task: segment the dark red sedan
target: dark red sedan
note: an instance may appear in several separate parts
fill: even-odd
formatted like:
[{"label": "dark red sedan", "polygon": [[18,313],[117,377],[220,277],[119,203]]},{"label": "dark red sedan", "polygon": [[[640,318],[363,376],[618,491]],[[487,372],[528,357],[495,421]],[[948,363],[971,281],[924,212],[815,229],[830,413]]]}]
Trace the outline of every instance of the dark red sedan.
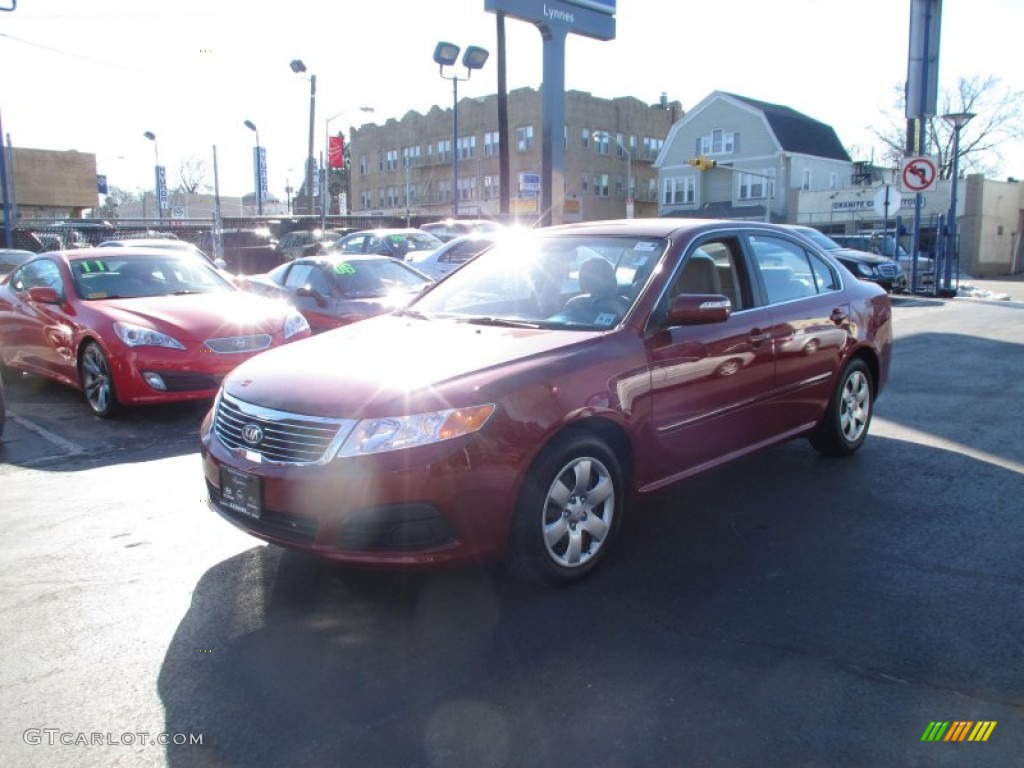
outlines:
[{"label": "dark red sedan", "polygon": [[767,446],[803,436],[824,454],[851,455],[867,438],[874,401],[888,380],[892,340],[891,307],[884,289],[858,279],[812,244],[784,227],[740,222],[661,219],[599,222],[550,228],[505,240],[433,286],[405,308],[258,357],[229,374],[201,431],[203,466],[213,508],[232,523],[267,541],[354,564],[429,565],[476,562],[506,554],[523,573],[555,581],[572,581],[593,572],[607,554],[624,516],[639,496]]},{"label": "dark red sedan", "polygon": [[164,249],[114,247],[41,254],[17,268],[0,283],[0,361],[6,366],[55,379],[84,391],[93,411],[104,418],[115,413],[120,406],[210,398],[217,392],[222,377],[240,363],[267,349],[310,335],[308,323],[294,308],[240,291],[206,261]]},{"label": "dark red sedan", "polygon": [[368,254],[333,255],[302,257],[281,265],[265,274],[236,278],[237,284],[246,290],[269,297],[286,300],[302,312],[315,334],[405,306],[432,281],[429,277],[405,263],[388,256]]}]

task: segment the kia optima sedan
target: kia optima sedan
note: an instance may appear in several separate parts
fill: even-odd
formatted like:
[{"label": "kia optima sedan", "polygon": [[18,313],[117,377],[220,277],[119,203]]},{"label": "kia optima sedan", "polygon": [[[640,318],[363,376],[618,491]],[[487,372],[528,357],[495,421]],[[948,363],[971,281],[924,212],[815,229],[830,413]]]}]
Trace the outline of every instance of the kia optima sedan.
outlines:
[{"label": "kia optima sedan", "polygon": [[268,352],[244,363],[227,376],[201,429],[203,468],[213,509],[235,525],[268,542],[356,565],[437,566],[506,557],[515,570],[532,578],[568,583],[590,574],[608,555],[624,518],[645,494],[770,445],[805,436],[820,453],[846,456],[862,448],[876,401],[890,370],[892,324],[889,298],[881,287],[855,278],[831,257],[785,227],[741,222],[675,219],[594,222],[541,229],[502,241],[424,292],[405,308]]}]

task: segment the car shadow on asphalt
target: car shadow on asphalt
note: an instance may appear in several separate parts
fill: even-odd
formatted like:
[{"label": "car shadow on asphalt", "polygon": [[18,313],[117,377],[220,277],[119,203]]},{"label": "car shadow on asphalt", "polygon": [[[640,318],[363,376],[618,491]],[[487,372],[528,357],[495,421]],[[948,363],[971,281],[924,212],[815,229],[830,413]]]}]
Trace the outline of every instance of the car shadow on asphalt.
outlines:
[{"label": "car shadow on asphalt", "polygon": [[[922,763],[920,734],[934,717],[999,720],[1006,732],[1024,733],[1024,681],[1018,661],[1024,625],[1019,576],[1021,521],[1004,503],[1019,475],[960,454],[910,441],[872,436],[862,452],[847,460],[825,459],[799,440],[679,484],[630,510],[620,539],[607,564],[581,584],[559,590],[530,585],[486,569],[402,572],[347,569],[274,547],[257,546],[212,566],[195,585],[192,602],[169,644],[157,683],[169,733],[203,734],[202,747],[168,747],[168,766],[336,764],[357,766],[752,765],[849,765]],[[937,473],[953,478],[985,477],[962,493],[935,494]],[[988,750],[986,757],[1019,755],[1017,736]],[[902,476],[897,467],[911,460],[935,472]]]},{"label": "car shadow on asphalt", "polygon": [[197,452],[199,448],[199,430],[202,420],[212,403],[212,399],[190,402],[144,406],[125,409],[114,418],[101,419],[93,415],[82,392],[41,377],[25,374],[4,375],[8,419],[0,449],[0,462],[21,467],[60,472],[87,470],[100,466],[153,460]]}]

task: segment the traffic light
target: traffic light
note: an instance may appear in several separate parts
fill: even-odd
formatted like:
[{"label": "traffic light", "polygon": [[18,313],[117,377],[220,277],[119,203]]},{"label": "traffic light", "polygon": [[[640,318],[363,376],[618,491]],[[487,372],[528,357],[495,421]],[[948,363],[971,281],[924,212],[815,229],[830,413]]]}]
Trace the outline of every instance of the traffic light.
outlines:
[{"label": "traffic light", "polygon": [[708,170],[717,166],[717,161],[702,155],[690,159],[688,163],[699,170]]}]

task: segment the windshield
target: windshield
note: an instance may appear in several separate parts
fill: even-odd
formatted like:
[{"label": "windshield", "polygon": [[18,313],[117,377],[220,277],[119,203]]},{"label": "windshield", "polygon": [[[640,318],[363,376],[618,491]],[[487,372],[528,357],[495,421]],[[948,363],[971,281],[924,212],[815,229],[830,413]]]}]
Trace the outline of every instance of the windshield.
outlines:
[{"label": "windshield", "polygon": [[335,286],[337,295],[352,298],[380,297],[398,292],[402,293],[419,289],[430,282],[429,278],[391,258],[375,260],[337,261],[330,269],[331,280]]},{"label": "windshield", "polygon": [[206,263],[193,257],[182,257],[170,254],[165,257],[146,257],[138,256],[79,259],[69,262],[76,294],[86,300],[146,297],[203,293],[218,293],[233,292],[235,288]]},{"label": "windshield", "polygon": [[588,330],[606,330],[619,324],[628,313],[641,289],[666,250],[667,241],[657,238],[620,237],[591,235],[547,236],[537,233],[506,239],[456,271],[413,303],[412,310],[421,315],[451,317],[470,322]]}]

